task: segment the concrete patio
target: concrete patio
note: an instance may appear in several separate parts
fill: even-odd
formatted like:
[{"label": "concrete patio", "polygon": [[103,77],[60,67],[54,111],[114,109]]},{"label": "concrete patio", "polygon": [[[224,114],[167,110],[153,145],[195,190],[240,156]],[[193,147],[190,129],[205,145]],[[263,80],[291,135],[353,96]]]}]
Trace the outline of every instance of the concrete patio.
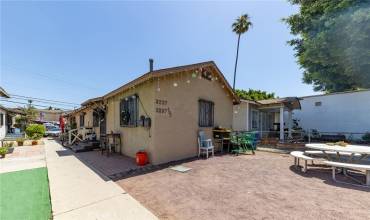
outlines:
[{"label": "concrete patio", "polygon": [[138,170],[138,169],[142,169],[145,167],[140,167],[136,165],[135,159],[122,155],[113,153],[108,156],[104,153],[103,155],[99,150],[83,152],[73,154],[77,158],[86,165],[92,169],[98,172],[111,179],[118,179],[126,176]]},{"label": "concrete patio", "polygon": [[336,183],[331,179],[331,168],[320,165],[311,166],[306,174],[295,169],[293,165],[293,158],[286,154],[272,153],[257,151],[255,156],[249,155],[237,156],[227,155],[211,157],[207,160],[199,160],[183,163],[183,165],[193,169],[185,173],[176,172],[167,168],[146,174],[124,179],[117,182],[121,187],[161,219],[176,219],[180,220],[191,219],[311,219],[369,219],[370,213],[370,188],[358,187]]}]

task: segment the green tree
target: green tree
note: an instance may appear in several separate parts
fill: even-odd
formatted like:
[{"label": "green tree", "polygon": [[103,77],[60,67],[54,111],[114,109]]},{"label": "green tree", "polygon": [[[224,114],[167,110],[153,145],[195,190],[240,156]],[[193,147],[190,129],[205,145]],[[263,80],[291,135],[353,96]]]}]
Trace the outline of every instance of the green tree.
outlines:
[{"label": "green tree", "polygon": [[260,100],[269,99],[275,98],[275,94],[273,93],[269,93],[265,91],[249,89],[248,91],[244,90],[241,90],[237,89],[236,92],[239,98],[248,100],[252,100],[256,101]]},{"label": "green tree", "polygon": [[297,38],[287,42],[294,47],[299,64],[303,67],[303,83],[312,84],[315,91],[321,91],[332,92],[370,88],[370,2],[362,0],[314,0],[310,1],[304,0],[290,0],[291,3],[300,6],[300,12],[283,20],[290,26],[291,33],[297,36]]},{"label": "green tree", "polygon": [[239,51],[240,39],[241,35],[248,31],[252,24],[250,20],[250,17],[246,14],[244,14],[237,18],[235,22],[232,25],[232,31],[236,33],[238,37],[237,46],[236,58],[234,72],[233,86],[233,90],[235,90],[236,73],[238,60]]},{"label": "green tree", "polygon": [[15,127],[22,129],[20,130],[25,130],[26,126],[27,126],[35,121],[34,120],[37,118],[37,113],[36,108],[30,105],[28,105],[28,106],[22,109],[23,114],[15,116]]}]

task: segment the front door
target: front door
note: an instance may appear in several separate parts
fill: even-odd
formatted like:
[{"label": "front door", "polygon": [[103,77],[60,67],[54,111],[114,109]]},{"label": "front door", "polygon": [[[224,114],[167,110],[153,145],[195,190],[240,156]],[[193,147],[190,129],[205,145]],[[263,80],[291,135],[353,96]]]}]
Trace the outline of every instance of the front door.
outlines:
[{"label": "front door", "polygon": [[105,136],[106,134],[106,113],[104,111],[100,111],[99,117],[100,121],[100,136],[103,136],[101,135]]}]

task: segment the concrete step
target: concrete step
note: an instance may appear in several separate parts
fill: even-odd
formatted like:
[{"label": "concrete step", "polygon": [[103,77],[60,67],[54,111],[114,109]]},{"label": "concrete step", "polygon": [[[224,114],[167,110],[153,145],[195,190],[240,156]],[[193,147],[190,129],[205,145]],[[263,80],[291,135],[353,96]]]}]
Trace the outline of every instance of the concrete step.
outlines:
[{"label": "concrete step", "polygon": [[71,148],[74,152],[79,153],[77,152],[82,152],[91,151],[100,147],[100,142],[98,141],[89,141],[85,142],[85,141],[83,142],[79,142],[78,144],[71,146]]}]

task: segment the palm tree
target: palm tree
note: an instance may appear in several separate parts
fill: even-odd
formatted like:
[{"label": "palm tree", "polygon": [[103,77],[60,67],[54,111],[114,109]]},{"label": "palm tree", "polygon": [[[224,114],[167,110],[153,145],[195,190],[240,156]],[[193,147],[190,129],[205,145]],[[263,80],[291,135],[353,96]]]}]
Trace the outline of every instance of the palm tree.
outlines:
[{"label": "palm tree", "polygon": [[241,35],[248,31],[252,24],[250,20],[250,17],[246,14],[244,14],[237,18],[235,22],[232,25],[233,32],[235,32],[238,36],[237,49],[235,65],[234,73],[233,86],[233,90],[235,90],[235,86],[236,74],[238,58],[239,50],[240,39]]}]

